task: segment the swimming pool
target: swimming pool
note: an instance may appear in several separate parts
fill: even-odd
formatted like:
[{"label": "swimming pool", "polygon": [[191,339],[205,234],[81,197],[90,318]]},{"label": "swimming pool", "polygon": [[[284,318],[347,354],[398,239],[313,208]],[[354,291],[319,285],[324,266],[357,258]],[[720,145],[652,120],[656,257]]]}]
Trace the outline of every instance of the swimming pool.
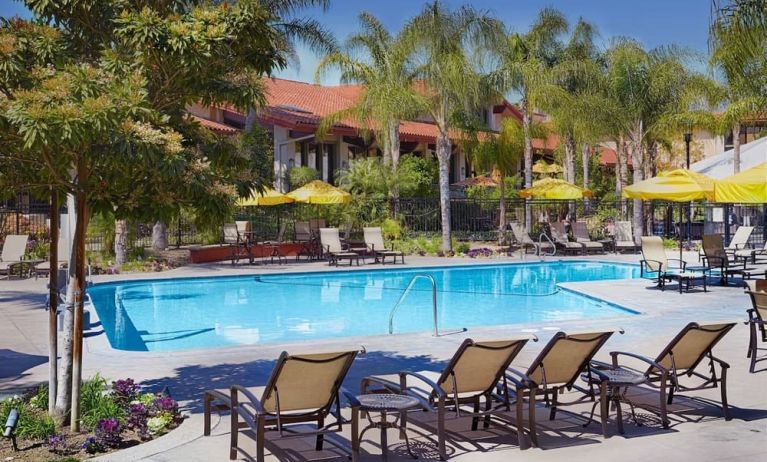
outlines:
[{"label": "swimming pool", "polygon": [[[140,281],[98,284],[88,290],[111,346],[116,349],[139,351],[166,351],[239,345],[288,342],[326,338],[387,334],[390,310],[415,274],[430,274],[437,282],[440,329],[556,321],[631,315],[636,312],[558,288],[556,283],[565,282],[635,278],[640,270],[634,265],[579,261],[393,269],[255,276],[219,277]],[[428,280],[419,279],[398,310],[394,322],[395,333],[429,331],[433,329],[431,302],[431,285]]]}]

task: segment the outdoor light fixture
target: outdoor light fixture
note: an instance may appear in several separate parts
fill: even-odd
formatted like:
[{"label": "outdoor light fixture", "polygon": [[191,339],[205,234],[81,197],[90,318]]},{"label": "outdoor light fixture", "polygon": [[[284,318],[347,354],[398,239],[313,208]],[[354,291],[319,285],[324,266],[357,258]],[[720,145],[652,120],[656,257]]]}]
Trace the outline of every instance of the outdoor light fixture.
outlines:
[{"label": "outdoor light fixture", "polygon": [[162,389],[161,394],[169,398],[171,397],[171,391],[170,389],[167,385]]},{"label": "outdoor light fixture", "polygon": [[684,140],[686,147],[686,169],[690,169],[690,144],[692,140],[692,129],[691,124],[687,124],[687,130],[684,134]]},{"label": "outdoor light fixture", "polygon": [[19,413],[17,409],[11,409],[6,422],[3,435],[6,439],[7,438],[11,439],[12,445],[14,451],[18,451],[17,443],[14,431],[17,425],[18,421]]}]

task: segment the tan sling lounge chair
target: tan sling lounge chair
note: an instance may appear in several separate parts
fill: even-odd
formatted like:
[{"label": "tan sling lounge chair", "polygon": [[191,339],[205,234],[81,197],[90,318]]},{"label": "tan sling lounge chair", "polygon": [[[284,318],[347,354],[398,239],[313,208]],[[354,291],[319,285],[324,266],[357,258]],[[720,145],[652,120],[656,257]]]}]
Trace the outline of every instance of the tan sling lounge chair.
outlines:
[{"label": "tan sling lounge chair", "polygon": [[552,252],[555,248],[552,244],[546,240],[539,242],[534,241],[525,230],[523,225],[517,222],[511,222],[510,225],[514,238],[527,254],[527,250],[533,248],[536,255],[541,255],[542,251]]},{"label": "tan sling lounge chair", "polygon": [[[211,413],[213,409],[231,411],[231,431],[230,460],[237,459],[239,432],[243,430],[253,431],[256,437],[256,462],[264,462],[265,431],[275,429],[280,438],[316,436],[316,450],[322,450],[325,434],[339,432],[344,421],[341,417],[340,394],[343,381],[358,351],[342,351],[337,352],[300,355],[289,355],[286,351],[280,355],[259,400],[251,390],[238,385],[232,385],[228,393],[215,390],[206,391],[203,396],[204,408],[204,435],[209,437],[211,428]],[[295,429],[293,424],[301,424],[312,423],[317,425],[317,431]],[[332,423],[326,425],[324,420],[330,416]],[[328,438],[327,443],[335,444]]]},{"label": "tan sling lounge chair", "polygon": [[[742,258],[751,257],[751,250],[748,242],[755,227],[747,226],[739,226],[732,237],[730,243],[723,249],[726,253],[732,256],[736,256]],[[698,257],[704,257],[705,255],[702,249],[701,250]]]},{"label": "tan sling lounge chair", "polygon": [[752,308],[748,310],[748,322],[750,331],[749,344],[747,358],[751,358],[749,370],[752,374],[755,372],[756,363],[763,360],[767,360],[767,356],[760,358],[756,358],[759,350],[758,345],[759,339],[763,343],[767,342],[767,280],[758,280],[756,281],[747,281],[748,287],[747,292],[752,300]]},{"label": "tan sling lounge chair", "polygon": [[5,274],[10,276],[11,265],[17,265],[22,261],[25,253],[28,239],[28,235],[6,235],[0,255],[0,274]]},{"label": "tan sling lounge chair", "polygon": [[571,223],[573,234],[577,242],[583,244],[586,252],[604,252],[604,247],[602,243],[591,240],[586,223],[581,221],[576,221]]},{"label": "tan sling lounge chair", "polygon": [[342,245],[340,239],[338,228],[320,228],[319,232],[321,245],[330,265],[338,265],[338,262],[343,259],[348,259],[350,267],[355,260],[358,266],[359,264],[360,255],[354,252],[347,251]]},{"label": "tan sling lounge chair", "polygon": [[614,227],[614,248],[616,253],[618,253],[626,250],[630,250],[635,254],[637,251],[637,246],[633,234],[631,222],[627,221],[616,221]]},{"label": "tan sling lounge chair", "polygon": [[[441,461],[446,459],[446,435],[445,420],[448,416],[448,410],[457,417],[463,415],[472,417],[472,430],[476,430],[480,419],[483,419],[483,426],[488,427],[493,416],[508,426],[509,422],[504,419],[501,413],[510,411],[511,407],[504,377],[505,370],[530,339],[538,340],[533,336],[493,341],[474,341],[470,339],[464,340],[444,370],[434,380],[422,373],[406,372],[399,372],[399,384],[381,377],[368,377],[362,380],[362,392],[385,392],[410,395],[418,399],[424,410],[436,411],[437,423],[438,450]],[[500,399],[494,395],[497,386],[501,388]],[[521,421],[521,404],[517,409],[518,420]],[[521,432],[521,428],[517,427],[517,433]]]},{"label": "tan sling lounge chair", "polygon": [[[69,259],[70,243],[60,236],[57,242],[57,261],[56,268],[59,268],[69,263]],[[51,268],[49,259],[36,264],[34,268],[35,277],[51,274],[50,273]]]},{"label": "tan sling lounge chair", "polygon": [[[668,258],[664,248],[662,238],[658,236],[643,236],[641,239],[641,245],[642,259],[640,262],[640,277],[644,278],[647,277],[654,279],[661,289],[665,289],[665,282],[673,275],[685,271],[686,263],[682,260]],[[669,262],[676,262],[676,266],[672,267]]]},{"label": "tan sling lounge chair", "polygon": [[569,241],[568,236],[565,230],[564,224],[560,222],[550,223],[551,236],[557,247],[567,254],[567,253],[574,254],[582,254],[585,250],[585,244],[578,242],[573,242]]},{"label": "tan sling lounge chair", "polygon": [[739,258],[746,260],[751,260],[751,263],[756,264],[759,257],[767,255],[767,240],[763,247],[759,248],[736,250],[734,254],[737,260]]},{"label": "tan sling lounge chair", "polygon": [[725,251],[722,238],[719,234],[708,234],[703,236],[702,242],[704,254],[704,263],[712,269],[718,269],[721,274],[722,281],[724,285],[728,285],[729,276],[738,274],[742,276],[747,269],[745,260],[739,263],[733,260]]},{"label": "tan sling lounge chair", "polygon": [[[654,360],[637,354],[618,351],[611,352],[613,367],[630,368],[620,364],[618,359],[622,356],[636,359],[648,364],[648,368],[643,372],[649,383],[657,387],[660,393],[659,408],[663,427],[668,429],[667,405],[672,404],[674,393],[719,387],[721,391],[722,409],[726,420],[730,420],[730,416],[727,401],[726,375],[729,365],[711,354],[713,348],[737,323],[728,323],[701,325],[693,322],[686,325],[671,341]],[[693,376],[705,382],[689,388],[681,384],[680,380]],[[706,359],[708,374],[706,375],[695,370]],[[718,378],[714,367],[715,363],[721,368]]]},{"label": "tan sling lounge chair", "polygon": [[[536,398],[542,395],[546,406],[550,408],[550,421],[555,418],[558,407],[582,402],[593,397],[589,391],[575,384],[581,373],[589,373],[590,361],[615,331],[580,333],[569,334],[558,331],[524,373],[513,368],[509,368],[506,378],[513,386],[518,404],[527,396],[528,400],[528,409],[529,433],[532,444],[538,446],[536,423]],[[559,395],[573,388],[584,394],[581,398],[565,403],[559,401]]]},{"label": "tan sling lounge chair", "polygon": [[404,253],[402,252],[391,249],[387,249],[383,239],[381,227],[364,227],[363,230],[365,243],[369,252],[375,256],[377,261],[380,256],[382,265],[383,263],[384,265],[387,257],[392,257],[394,265],[396,263],[397,257],[401,257],[401,261],[404,265]]}]

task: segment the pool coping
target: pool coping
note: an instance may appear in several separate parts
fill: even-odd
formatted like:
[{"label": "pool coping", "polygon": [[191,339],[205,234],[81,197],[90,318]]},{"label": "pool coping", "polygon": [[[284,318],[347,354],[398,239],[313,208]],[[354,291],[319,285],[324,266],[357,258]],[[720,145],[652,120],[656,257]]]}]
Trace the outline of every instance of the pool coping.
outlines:
[{"label": "pool coping", "polygon": [[[125,350],[113,348],[101,323],[96,309],[89,300],[85,307],[89,309],[92,327],[95,323],[100,330],[95,332],[93,328],[86,330],[84,337],[84,346],[89,353],[94,354],[139,356],[143,358],[166,357],[170,354],[177,357],[192,358],[202,355],[219,353],[223,355],[234,352],[249,353],[251,349],[256,349],[260,352],[288,350],[294,351],[307,350],[319,345],[332,351],[334,345],[362,345],[367,342],[377,344],[379,340],[390,339],[394,335],[403,340],[419,338],[431,336],[430,331],[425,331],[357,336],[332,337],[292,341],[205,347],[165,351],[145,351]],[[414,271],[444,267],[449,268],[470,268],[480,266],[493,266],[524,265],[554,263],[602,263],[614,265],[637,267],[637,263],[614,261],[599,259],[559,259],[519,260],[494,259],[489,261],[464,262],[453,264],[432,264],[413,266],[402,265],[397,266],[354,267],[352,271],[377,271],[403,268]],[[527,334],[531,332],[563,330],[566,326],[582,323],[583,319],[560,321],[538,321],[534,322],[477,326],[458,332],[459,326],[443,327],[445,333],[440,336],[463,334],[464,336],[475,335],[481,337],[500,330],[507,331],[516,331]],[[90,286],[101,286],[124,283],[143,283],[161,280],[192,280],[216,278],[227,279],[260,276],[265,275],[258,272],[251,272],[246,274],[226,275],[208,275],[154,278],[114,277],[107,281],[93,282]],[[558,288],[582,296],[591,300],[610,305],[633,316],[646,316],[647,313],[593,295],[571,285],[576,284],[599,284],[608,281],[628,281],[641,279],[639,278],[556,283]],[[327,268],[314,271],[288,272],[282,276],[292,276],[326,274],[334,274],[340,270]],[[601,323],[616,324],[615,329],[619,329],[620,320],[625,320],[626,314],[619,316],[610,316],[588,319]]]}]

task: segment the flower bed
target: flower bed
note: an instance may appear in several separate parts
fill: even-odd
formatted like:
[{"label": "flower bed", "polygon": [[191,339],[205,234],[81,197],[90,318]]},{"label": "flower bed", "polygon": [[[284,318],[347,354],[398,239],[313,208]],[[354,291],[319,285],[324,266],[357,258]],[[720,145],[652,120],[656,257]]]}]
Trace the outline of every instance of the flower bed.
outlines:
[{"label": "flower bed", "polygon": [[66,427],[57,427],[55,421],[47,414],[48,394],[47,387],[43,386],[21,396],[15,396],[0,402],[0,420],[4,422],[12,408],[19,411],[19,419],[15,433],[18,439],[19,452],[13,452],[9,444],[0,445],[0,460],[26,461],[55,460],[62,457],[66,460],[77,460],[133,446],[153,439],[177,427],[183,420],[176,401],[166,394],[145,392],[131,378],[109,382],[97,375],[81,384],[81,432],[72,432]]}]

